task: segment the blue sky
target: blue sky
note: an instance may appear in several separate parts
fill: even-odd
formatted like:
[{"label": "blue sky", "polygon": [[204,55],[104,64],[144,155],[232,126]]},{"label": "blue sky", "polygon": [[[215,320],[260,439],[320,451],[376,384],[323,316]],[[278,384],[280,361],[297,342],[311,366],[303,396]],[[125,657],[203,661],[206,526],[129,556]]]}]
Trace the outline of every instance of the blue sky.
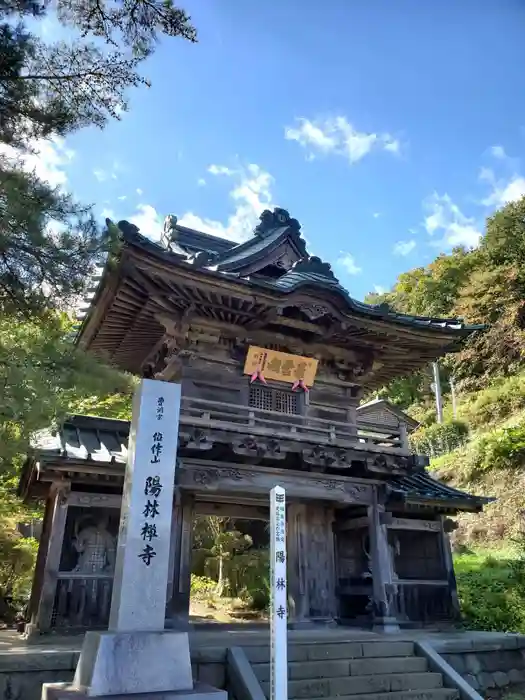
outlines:
[{"label": "blue sky", "polygon": [[85,202],[94,203],[100,216],[134,219],[144,233],[158,239],[165,215],[175,213],[184,224],[240,241],[247,237],[263,207],[282,206],[300,221],[311,252],[331,262],[335,273],[355,298],[362,298],[369,290],[389,288],[400,272],[428,262],[457,243],[475,245],[487,214],[498,206],[525,193],[525,3],[521,0],[330,0],[321,4],[312,0],[182,0],[200,34],[198,45],[166,39],[142,69],[154,86],[130,93],[130,111],[103,131],[87,129],[62,142],[42,144],[37,167],[53,181],[63,184]]}]

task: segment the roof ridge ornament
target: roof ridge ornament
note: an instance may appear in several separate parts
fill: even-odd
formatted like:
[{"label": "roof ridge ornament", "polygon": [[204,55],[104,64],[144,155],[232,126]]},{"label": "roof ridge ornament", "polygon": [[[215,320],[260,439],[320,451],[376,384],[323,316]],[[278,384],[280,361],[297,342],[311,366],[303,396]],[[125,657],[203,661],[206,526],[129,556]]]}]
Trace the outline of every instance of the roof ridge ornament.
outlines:
[{"label": "roof ridge ornament", "polygon": [[295,272],[314,274],[328,279],[338,284],[339,280],[335,276],[330,264],[323,261],[319,256],[305,256],[295,263],[292,269]]},{"label": "roof ridge ornament", "polygon": [[267,209],[262,212],[259,218],[260,222],[254,230],[254,235],[263,238],[270,234],[274,230],[278,228],[285,227],[291,228],[293,232],[300,235],[301,226],[298,220],[290,217],[289,211],[275,206],[273,212]]}]

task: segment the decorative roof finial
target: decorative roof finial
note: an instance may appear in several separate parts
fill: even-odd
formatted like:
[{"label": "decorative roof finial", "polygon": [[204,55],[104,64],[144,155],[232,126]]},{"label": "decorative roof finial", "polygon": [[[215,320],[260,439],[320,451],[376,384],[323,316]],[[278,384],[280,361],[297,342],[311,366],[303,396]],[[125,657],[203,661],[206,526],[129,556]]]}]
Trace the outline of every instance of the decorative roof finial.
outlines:
[{"label": "decorative roof finial", "polygon": [[303,258],[296,263],[293,268],[293,271],[305,273],[314,274],[320,277],[324,277],[332,282],[339,283],[333,272],[329,263],[322,261],[318,256],[309,256]]},{"label": "decorative roof finial", "polygon": [[160,239],[160,244],[165,248],[169,250],[171,249],[171,244],[177,240],[178,236],[178,232],[176,228],[177,224],[177,216],[170,214],[165,217],[163,225],[163,230]]},{"label": "decorative roof finial", "polygon": [[295,219],[291,218],[288,212],[281,208],[276,207],[272,213],[270,210],[264,210],[260,216],[260,222],[254,230],[255,235],[264,238],[275,229],[285,227],[291,228],[294,232],[299,233],[301,227],[299,222]]}]

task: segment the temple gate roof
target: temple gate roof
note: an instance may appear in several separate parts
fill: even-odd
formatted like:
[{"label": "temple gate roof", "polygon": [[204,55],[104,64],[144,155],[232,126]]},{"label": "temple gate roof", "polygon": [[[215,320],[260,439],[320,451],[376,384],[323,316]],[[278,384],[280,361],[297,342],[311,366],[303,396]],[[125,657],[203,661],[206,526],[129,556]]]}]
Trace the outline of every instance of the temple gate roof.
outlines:
[{"label": "temple gate roof", "polygon": [[[82,312],[77,342],[131,372],[141,374],[145,359],[166,331],[161,318],[184,319],[190,324],[197,319],[229,326],[232,333],[249,341],[254,330],[267,329],[280,338],[279,344],[286,348],[286,338],[304,338],[303,354],[310,354],[309,348],[321,343],[334,358],[338,353],[343,358],[349,346],[370,356],[370,369],[365,380],[368,387],[380,386],[394,377],[407,374],[460,347],[466,338],[484,326],[468,326],[459,319],[423,317],[398,313],[386,304],[370,305],[353,299],[334,274],[330,264],[308,253],[299,222],[282,209],[263,212],[251,238],[238,244],[178,225],[175,216],[167,216],[159,244],[141,234],[138,228],[125,220],[118,223],[121,245],[118,254],[108,261]],[[108,227],[115,227],[108,219]]]}]

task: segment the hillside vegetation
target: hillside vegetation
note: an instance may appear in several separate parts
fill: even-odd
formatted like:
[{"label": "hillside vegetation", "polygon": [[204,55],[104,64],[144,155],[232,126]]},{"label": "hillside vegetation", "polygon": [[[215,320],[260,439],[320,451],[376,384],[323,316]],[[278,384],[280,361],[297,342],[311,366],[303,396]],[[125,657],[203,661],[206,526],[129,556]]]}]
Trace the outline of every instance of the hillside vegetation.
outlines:
[{"label": "hillside vegetation", "polygon": [[[397,380],[381,390],[380,395],[390,399],[419,421],[420,426],[411,437],[414,450],[431,455],[430,468],[436,477],[459,488],[496,499],[480,514],[464,514],[458,517],[459,527],[453,539],[459,588],[467,623],[479,629],[525,631],[525,400],[525,203],[524,199],[506,206],[489,218],[479,247],[473,250],[459,248],[439,256],[429,265],[401,274],[390,293],[369,295],[367,302],[386,303],[397,310],[411,314],[461,318],[468,324],[488,324],[485,330],[474,335],[459,353],[446,356],[440,364],[444,403],[444,424],[437,424],[430,369],[404,379]],[[456,412],[453,416],[451,382],[456,388]]]}]

